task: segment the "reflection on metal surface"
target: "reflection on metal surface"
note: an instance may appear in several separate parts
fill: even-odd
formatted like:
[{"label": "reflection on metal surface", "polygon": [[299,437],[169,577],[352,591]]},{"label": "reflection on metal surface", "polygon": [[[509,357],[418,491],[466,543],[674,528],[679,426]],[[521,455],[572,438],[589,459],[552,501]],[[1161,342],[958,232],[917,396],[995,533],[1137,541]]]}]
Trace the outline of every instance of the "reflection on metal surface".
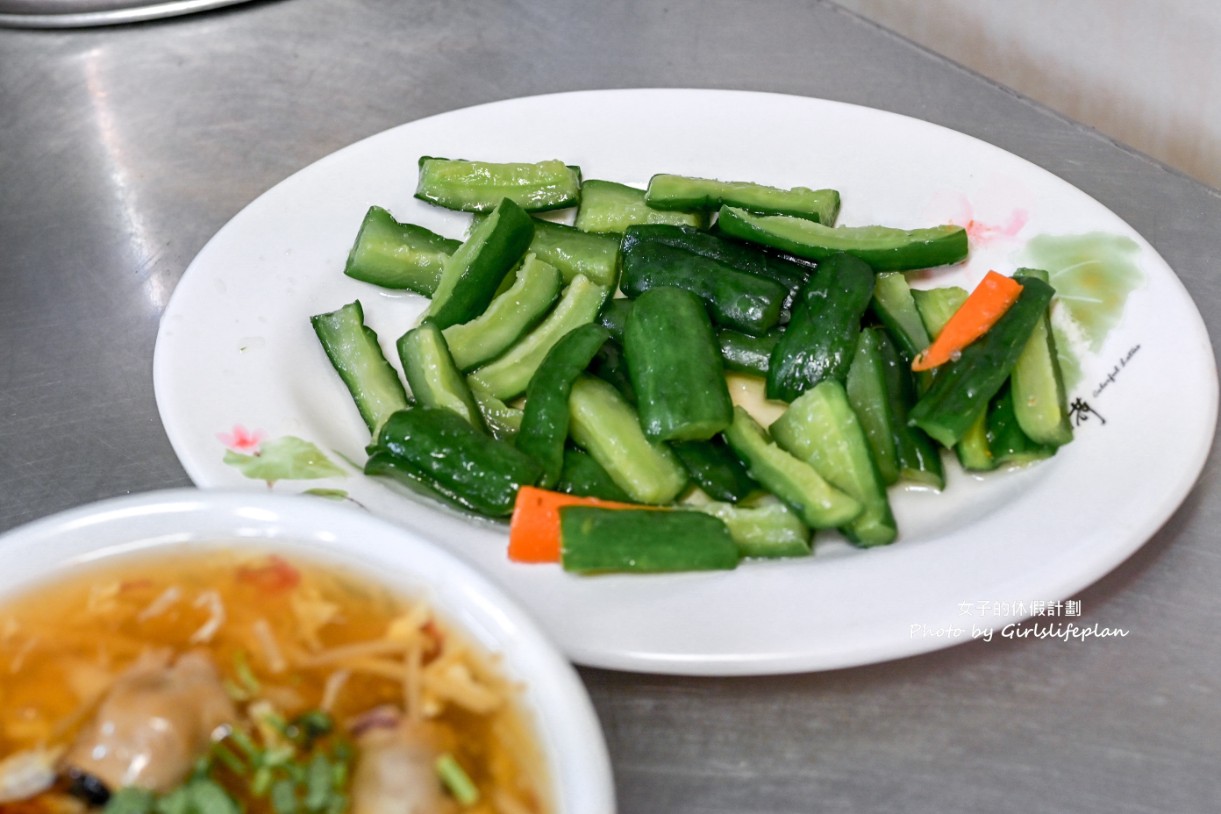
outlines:
[{"label": "reflection on metal surface", "polygon": [[[116,208],[130,242],[130,249],[139,272],[143,275],[153,270],[158,248],[142,216],[135,186],[132,181],[131,159],[125,148],[125,141],[110,101],[110,96],[105,77],[103,62],[107,55],[107,49],[95,48],[85,54],[84,79],[98,133],[98,138],[105,151],[110,166],[108,174],[114,193]],[[145,282],[148,300],[154,312],[159,314],[165,307],[171,288],[153,272]]]},{"label": "reflection on metal surface", "polygon": [[182,15],[237,4],[247,0],[0,0],[0,26],[31,28],[68,28],[123,24]]}]

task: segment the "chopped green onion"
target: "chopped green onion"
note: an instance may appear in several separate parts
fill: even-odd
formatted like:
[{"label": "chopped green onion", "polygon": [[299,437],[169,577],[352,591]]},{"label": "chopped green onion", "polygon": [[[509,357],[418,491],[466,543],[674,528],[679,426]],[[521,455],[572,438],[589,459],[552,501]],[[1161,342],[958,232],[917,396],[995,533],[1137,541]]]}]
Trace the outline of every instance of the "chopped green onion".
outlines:
[{"label": "chopped green onion", "polygon": [[271,768],[266,766],[259,766],[256,770],[250,785],[252,793],[257,797],[263,797],[267,795],[271,787],[272,782],[274,778]]},{"label": "chopped green onion", "polygon": [[254,674],[244,650],[238,649],[234,655],[235,670],[241,685],[251,696],[257,695],[261,689],[260,683]]},{"label": "chopped green onion", "polygon": [[225,791],[219,784],[211,780],[197,780],[189,783],[185,788],[189,802],[188,809],[192,814],[240,814],[240,807]]},{"label": "chopped green onion", "polygon": [[[245,776],[249,771],[247,765],[243,763],[239,756],[230,749],[222,742],[217,742],[212,746],[211,754],[213,758],[234,773],[240,776]],[[209,767],[205,766],[205,771],[197,774],[196,776],[206,776],[206,772]]]},{"label": "chopped green onion", "polygon": [[332,767],[330,762],[324,754],[319,753],[314,755],[309,764],[305,778],[306,791],[304,805],[310,812],[322,812],[326,810],[332,791]]},{"label": "chopped green onion", "polygon": [[294,814],[297,810],[297,802],[295,784],[290,780],[279,780],[272,786],[270,798],[272,807],[276,814]]},{"label": "chopped green onion", "polygon": [[244,702],[250,700],[251,696],[246,690],[230,679],[226,678],[222,680],[222,687],[227,695],[233,700],[237,702]]},{"label": "chopped green onion", "polygon": [[342,740],[334,745],[332,753],[335,760],[345,763],[350,762],[353,756],[353,750],[351,744]]},{"label": "chopped green onion", "polygon": [[435,768],[444,786],[461,805],[467,806],[472,805],[479,800],[479,791],[470,777],[451,754],[445,752],[436,761]]},{"label": "chopped green onion", "polygon": [[145,789],[134,787],[125,787],[112,794],[104,810],[108,814],[148,814],[152,812],[155,800],[153,793]]},{"label": "chopped green onion", "polygon": [[247,733],[239,729],[235,729],[231,731],[229,738],[244,754],[247,759],[252,763],[259,764],[262,760],[264,750],[260,749],[254,742]]},{"label": "chopped green onion", "polygon": [[291,726],[285,718],[277,712],[271,711],[264,711],[261,715],[261,721],[272,728],[282,736],[289,737],[289,734]]},{"label": "chopped green onion", "polygon": [[[189,775],[189,779],[195,779],[208,777],[213,769],[213,761],[211,751],[196,760]],[[217,748],[221,745],[216,741],[213,745],[213,749]]]},{"label": "chopped green onion", "polygon": [[158,799],[155,804],[155,814],[189,814],[191,802],[186,786],[181,786],[167,793]]},{"label": "chopped green onion", "polygon": [[261,761],[262,764],[274,767],[285,767],[291,764],[295,756],[295,750],[290,746],[283,746],[265,749],[262,754]]},{"label": "chopped green onion", "polygon": [[303,744],[307,749],[316,740],[334,731],[334,721],[328,714],[320,710],[312,710],[304,713],[295,718],[292,723],[299,731]]},{"label": "chopped green onion", "polygon": [[335,761],[331,767],[331,783],[334,788],[341,789],[347,785],[349,774],[349,757],[345,754],[341,754],[339,749],[335,749],[333,756]]}]

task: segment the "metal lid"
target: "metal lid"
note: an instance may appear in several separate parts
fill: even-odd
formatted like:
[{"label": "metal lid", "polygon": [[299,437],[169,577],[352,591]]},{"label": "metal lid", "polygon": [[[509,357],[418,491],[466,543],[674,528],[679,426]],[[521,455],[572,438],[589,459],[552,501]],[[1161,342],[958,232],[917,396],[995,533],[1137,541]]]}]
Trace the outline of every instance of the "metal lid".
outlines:
[{"label": "metal lid", "polygon": [[0,0],[0,26],[27,28],[71,28],[122,24],[182,15],[240,3],[246,0]]}]

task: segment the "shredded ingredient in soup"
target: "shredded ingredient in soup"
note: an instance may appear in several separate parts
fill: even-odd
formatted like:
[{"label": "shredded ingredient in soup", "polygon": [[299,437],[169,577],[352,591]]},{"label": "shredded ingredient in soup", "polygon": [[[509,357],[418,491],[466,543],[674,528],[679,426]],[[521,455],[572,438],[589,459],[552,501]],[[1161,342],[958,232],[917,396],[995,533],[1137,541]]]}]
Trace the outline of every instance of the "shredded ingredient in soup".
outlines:
[{"label": "shredded ingredient in soup", "polygon": [[541,762],[518,705],[519,689],[498,675],[493,664],[435,616],[426,602],[408,600],[348,572],[273,556],[210,551],[171,560],[132,559],[46,586],[0,608],[0,814],[239,814],[459,814],[538,814],[546,810]]}]

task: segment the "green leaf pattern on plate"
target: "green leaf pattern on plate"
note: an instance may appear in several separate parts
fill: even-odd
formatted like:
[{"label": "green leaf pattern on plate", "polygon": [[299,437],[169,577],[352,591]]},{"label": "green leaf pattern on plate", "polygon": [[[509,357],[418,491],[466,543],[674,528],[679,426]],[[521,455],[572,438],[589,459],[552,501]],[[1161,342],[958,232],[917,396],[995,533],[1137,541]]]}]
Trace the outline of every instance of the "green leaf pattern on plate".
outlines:
[{"label": "green leaf pattern on plate", "polygon": [[1129,237],[1098,232],[1076,235],[1041,235],[1032,239],[1026,247],[1032,266],[1047,270],[1059,301],[1080,329],[1091,350],[1098,351],[1109,332],[1119,323],[1128,295],[1145,279],[1136,262],[1140,246]]},{"label": "green leaf pattern on plate", "polygon": [[256,449],[248,454],[230,449],[225,452],[223,462],[237,469],[248,478],[267,481],[270,485],[279,480],[304,480],[334,477],[347,477],[347,472],[329,459],[315,444],[290,435],[259,442]]}]

